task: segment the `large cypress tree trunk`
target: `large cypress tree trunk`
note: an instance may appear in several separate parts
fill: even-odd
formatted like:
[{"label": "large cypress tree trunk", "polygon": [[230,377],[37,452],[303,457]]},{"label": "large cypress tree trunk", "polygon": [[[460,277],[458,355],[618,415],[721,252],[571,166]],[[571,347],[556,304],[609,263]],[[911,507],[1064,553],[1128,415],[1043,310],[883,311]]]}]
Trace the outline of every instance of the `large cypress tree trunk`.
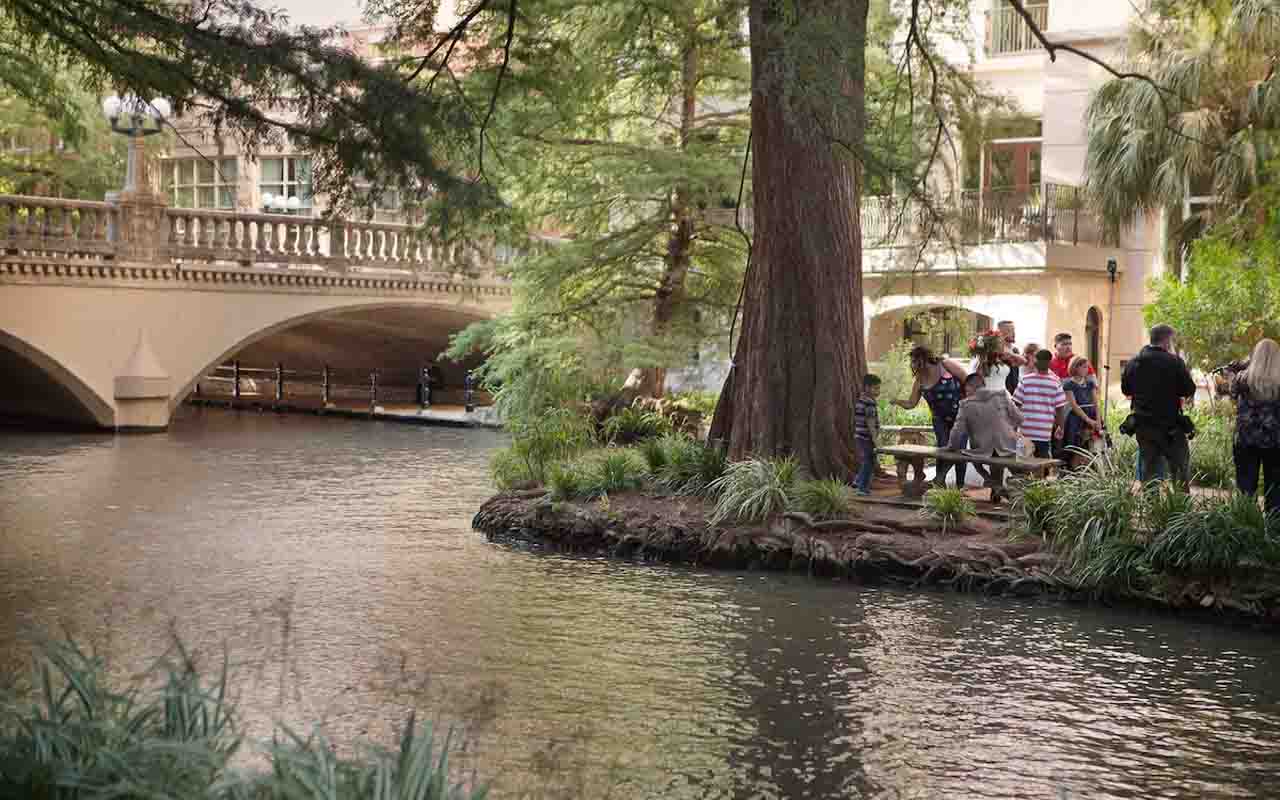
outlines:
[{"label": "large cypress tree trunk", "polygon": [[728,436],[730,457],[794,455],[814,476],[849,478],[855,467],[853,405],[865,364],[863,328],[859,210],[861,171],[856,162],[863,141],[866,20],[869,0],[751,0],[751,27],[754,230],[753,265],[746,284],[741,337],[728,393],[712,429]]}]

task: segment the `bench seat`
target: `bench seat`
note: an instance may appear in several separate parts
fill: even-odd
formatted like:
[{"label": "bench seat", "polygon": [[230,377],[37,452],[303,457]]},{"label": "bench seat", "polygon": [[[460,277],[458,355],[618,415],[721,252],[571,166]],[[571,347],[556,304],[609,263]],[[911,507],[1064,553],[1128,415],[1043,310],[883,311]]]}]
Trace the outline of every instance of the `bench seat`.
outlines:
[{"label": "bench seat", "polygon": [[[926,490],[926,482],[924,470],[926,461],[978,464],[1003,468],[1013,473],[1042,478],[1064,463],[1060,460],[1029,457],[1010,457],[982,456],[958,450],[910,444],[901,444],[877,449],[877,453],[893,457],[898,465],[899,487],[904,496],[916,498],[923,496]],[[905,476],[909,465],[914,471],[913,481],[908,483]]]}]

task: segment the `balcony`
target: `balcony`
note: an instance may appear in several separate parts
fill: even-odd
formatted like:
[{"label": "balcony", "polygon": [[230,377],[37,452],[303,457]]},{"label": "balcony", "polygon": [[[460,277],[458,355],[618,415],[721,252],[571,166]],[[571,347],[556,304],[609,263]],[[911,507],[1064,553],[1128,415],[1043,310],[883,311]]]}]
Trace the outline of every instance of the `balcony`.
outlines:
[{"label": "balcony", "polygon": [[[997,7],[986,12],[985,39],[985,53],[989,57],[1018,54],[1035,51],[1040,45],[1027,21],[1012,7],[1002,3]],[[1047,28],[1049,4],[1045,2],[1039,3],[1025,3],[1024,7],[1039,30],[1043,31]]]},{"label": "balcony", "polygon": [[864,197],[860,216],[864,249],[915,247],[927,242],[973,246],[995,244],[1040,242],[1052,244],[1106,246],[1103,227],[1095,214],[1085,208],[1083,194],[1078,187],[1052,184],[1041,187],[965,191],[952,198],[932,201],[927,206],[917,200],[897,197]]}]

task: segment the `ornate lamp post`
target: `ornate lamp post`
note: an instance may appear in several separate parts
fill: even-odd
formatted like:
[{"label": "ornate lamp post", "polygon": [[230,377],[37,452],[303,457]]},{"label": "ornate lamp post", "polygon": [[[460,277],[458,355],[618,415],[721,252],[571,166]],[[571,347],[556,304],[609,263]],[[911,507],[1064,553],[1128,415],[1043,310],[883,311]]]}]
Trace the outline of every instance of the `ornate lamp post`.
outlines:
[{"label": "ornate lamp post", "polygon": [[133,95],[122,97],[112,95],[103,100],[102,109],[104,115],[110,123],[113,131],[129,137],[129,143],[126,178],[122,195],[151,194],[151,188],[147,173],[143,143],[143,138],[162,132],[165,120],[171,113],[170,103],[161,97],[147,102]]}]

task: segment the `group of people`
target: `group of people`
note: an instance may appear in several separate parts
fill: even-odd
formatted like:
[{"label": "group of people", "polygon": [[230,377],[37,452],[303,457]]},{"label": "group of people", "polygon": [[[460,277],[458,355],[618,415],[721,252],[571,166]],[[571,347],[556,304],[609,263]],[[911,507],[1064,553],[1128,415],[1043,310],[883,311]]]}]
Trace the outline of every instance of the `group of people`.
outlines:
[{"label": "group of people", "polygon": [[[1194,425],[1183,413],[1184,402],[1194,397],[1197,387],[1185,363],[1176,353],[1176,332],[1168,325],[1159,325],[1150,330],[1150,343],[1126,366],[1122,379],[1122,392],[1132,399],[1132,413],[1123,426],[1136,438],[1139,448],[1138,479],[1144,481],[1167,478],[1184,485],[1191,481],[1189,440],[1194,434]],[[1257,342],[1248,361],[1230,370],[1229,393],[1237,407],[1232,451],[1238,490],[1255,497],[1261,478],[1264,485],[1264,505],[1268,514],[1280,511],[1280,344],[1266,337]]]},{"label": "group of people", "polygon": [[[909,359],[914,380],[909,398],[890,401],[905,409],[915,408],[923,397],[928,405],[938,446],[984,456],[1011,457],[1021,453],[1041,458],[1064,457],[1075,462],[1100,446],[1105,433],[1100,411],[1099,384],[1089,359],[1074,354],[1071,334],[1057,335],[1054,353],[1030,342],[1021,352],[1017,349],[1014,323],[1000,322],[993,352],[966,365],[955,359],[940,357],[923,344],[912,349]],[[881,379],[868,374],[857,412],[856,430],[860,448],[875,447],[871,419]],[[993,489],[993,500],[1003,496],[1003,469],[993,466],[989,473],[976,463],[973,467]],[[854,485],[861,492],[869,491],[873,458],[863,458],[863,469]],[[955,463],[956,485],[964,486],[970,464]],[[952,464],[941,462],[934,481],[943,486]]]},{"label": "group of people", "polygon": [[[1053,353],[1031,342],[1018,352],[1013,323],[1001,322],[994,357],[976,358],[969,364],[939,356],[923,345],[911,349],[910,363],[914,381],[909,397],[890,401],[905,409],[915,408],[923,397],[928,405],[938,446],[985,456],[1012,456],[1024,450],[1020,440],[1030,441],[1030,456],[1063,458],[1075,467],[1109,442],[1101,410],[1099,381],[1089,359],[1073,354],[1071,334],[1056,335]],[[1190,480],[1190,440],[1195,428],[1183,409],[1198,389],[1187,365],[1177,354],[1175,329],[1162,323],[1149,330],[1149,343],[1124,368],[1120,389],[1131,401],[1131,413],[1119,431],[1135,437],[1138,446],[1137,479],[1143,482],[1167,478],[1185,486]],[[1229,369],[1229,393],[1236,405],[1233,453],[1238,489],[1253,496],[1262,480],[1267,513],[1280,512],[1280,343],[1264,338],[1256,344],[1248,360]],[[878,429],[877,401],[882,380],[868,374],[856,410],[856,430],[862,466],[855,488],[868,493],[874,471],[874,442]],[[988,474],[979,464],[955,463],[956,485],[964,486],[969,465],[985,477],[996,500],[1002,496],[1002,470],[994,466]],[[944,485],[951,465],[940,462],[935,484]]]}]

